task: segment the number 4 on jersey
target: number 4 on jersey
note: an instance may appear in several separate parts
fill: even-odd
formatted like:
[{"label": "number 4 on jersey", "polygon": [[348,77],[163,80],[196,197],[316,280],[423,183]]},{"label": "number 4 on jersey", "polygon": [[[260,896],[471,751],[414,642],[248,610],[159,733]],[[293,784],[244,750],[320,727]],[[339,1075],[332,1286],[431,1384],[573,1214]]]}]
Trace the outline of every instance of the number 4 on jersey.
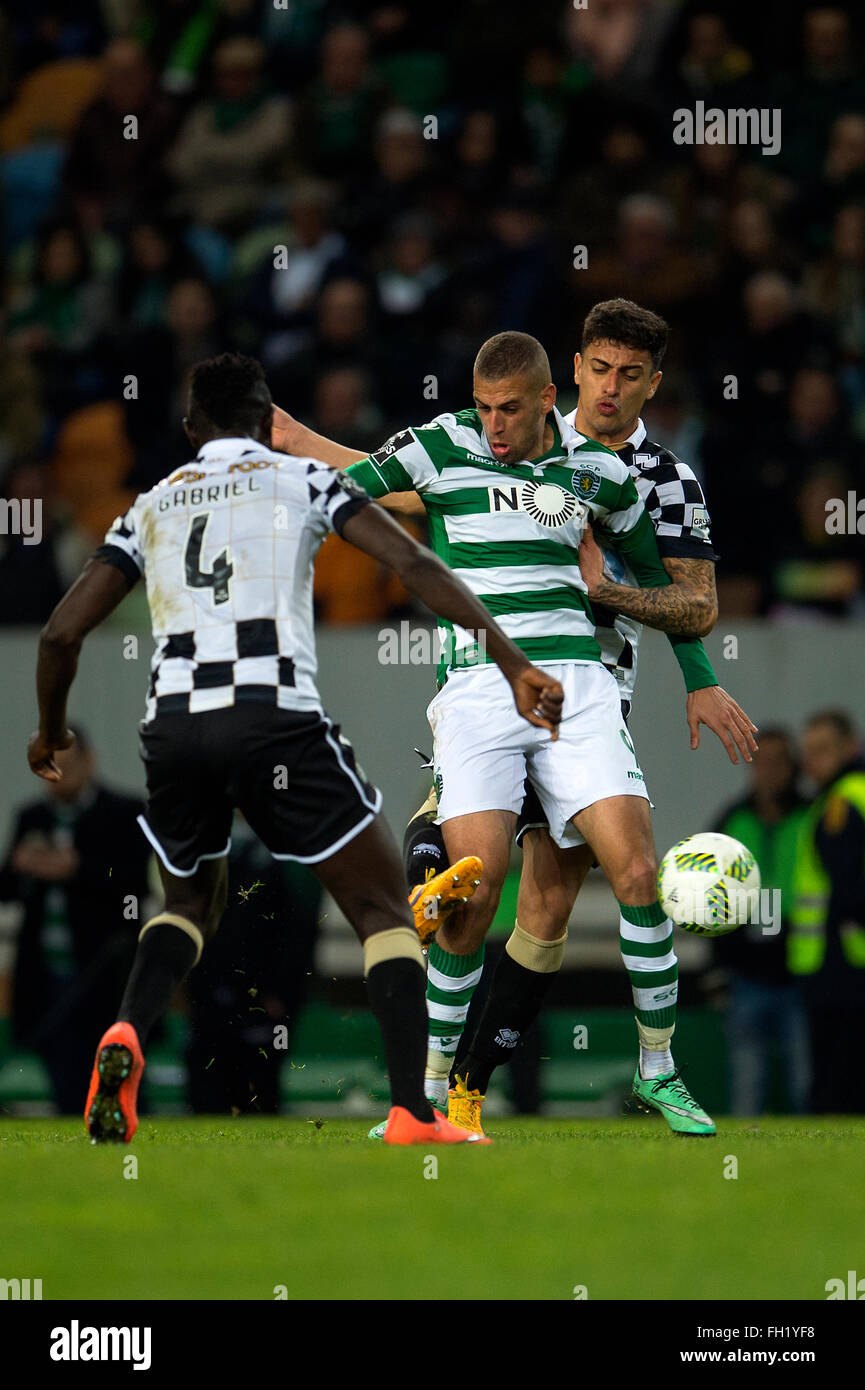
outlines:
[{"label": "number 4 on jersey", "polygon": [[206,512],[195,516],[192,520],[184,554],[184,561],[186,585],[192,588],[213,588],[213,601],[216,606],[229,600],[229,583],[233,573],[233,566],[228,557],[228,550],[224,548],[214,560],[210,572],[203,571],[201,567],[201,557],[205,533],[212,513]]}]

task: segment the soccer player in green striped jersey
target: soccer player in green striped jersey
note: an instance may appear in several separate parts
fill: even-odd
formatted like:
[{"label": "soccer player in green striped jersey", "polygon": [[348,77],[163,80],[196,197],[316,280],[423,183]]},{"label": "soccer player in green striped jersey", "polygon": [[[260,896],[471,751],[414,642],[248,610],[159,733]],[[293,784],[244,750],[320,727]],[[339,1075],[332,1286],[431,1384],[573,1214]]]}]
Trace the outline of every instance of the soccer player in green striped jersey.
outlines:
[{"label": "soccer player in green striped jersey", "polygon": [[[485,864],[484,880],[472,900],[444,921],[430,950],[428,996],[430,1023],[428,1083],[445,1088],[454,1050],[482,967],[484,936],[499,902],[527,770],[559,849],[589,843],[620,903],[623,922],[651,956],[671,930],[657,901],[656,862],[645,783],[621,712],[616,683],[602,665],[586,585],[580,573],[579,548],[589,522],[624,556],[639,585],[653,589],[653,625],[677,631],[670,639],[691,690],[715,680],[703,653],[687,640],[688,616],[673,593],[666,613],[663,590],[673,587],[659,559],[654,530],[626,466],[618,457],[569,426],[557,411],[547,357],[538,341],[521,333],[504,333],[483,344],[474,368],[475,409],[442,415],[425,425],[398,433],[349,471],[375,497],[416,490],[430,519],[430,545],[483,601],[518,647],[565,686],[565,709],[559,741],[521,735],[504,706],[499,680],[471,635],[444,623],[440,689],[427,711],[434,736],[438,813],[450,862],[477,853]],[[559,968],[566,936],[543,942],[517,927],[508,948],[528,971],[547,973]],[[655,970],[647,1006],[661,1018],[675,997],[675,975]],[[355,456],[312,435],[301,446],[340,466]],[[688,1096],[688,1132],[713,1133],[712,1122]],[[293,450],[300,445],[286,433],[273,442]]]}]

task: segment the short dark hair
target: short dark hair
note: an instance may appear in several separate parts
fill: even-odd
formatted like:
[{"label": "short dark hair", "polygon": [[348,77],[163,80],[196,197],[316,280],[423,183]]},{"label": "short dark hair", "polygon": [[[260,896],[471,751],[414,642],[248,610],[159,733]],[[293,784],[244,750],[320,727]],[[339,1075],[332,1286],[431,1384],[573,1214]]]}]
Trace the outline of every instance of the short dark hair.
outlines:
[{"label": "short dark hair", "polygon": [[832,727],[838,737],[846,741],[857,737],[857,729],[849,712],[836,708],[816,712],[808,720],[805,727],[809,729],[819,724],[826,724]]},{"label": "short dark hair", "polygon": [[247,434],[259,427],[272,405],[270,393],[261,363],[253,358],[236,353],[226,353],[196,364],[192,369],[189,388],[189,414],[192,427],[198,429],[235,430],[239,434]]},{"label": "short dark hair", "polygon": [[545,385],[551,381],[550,365],[546,351],[537,339],[526,333],[515,331],[507,331],[494,335],[481,346],[474,363],[474,376],[487,381],[500,381],[510,376],[527,374],[544,378]]},{"label": "short dark hair", "polygon": [[655,313],[625,298],[616,298],[598,303],[592,308],[584,321],[581,348],[583,355],[592,342],[609,341],[631,348],[647,351],[651,357],[653,370],[657,372],[663,359],[669,336],[669,326],[665,320]]}]

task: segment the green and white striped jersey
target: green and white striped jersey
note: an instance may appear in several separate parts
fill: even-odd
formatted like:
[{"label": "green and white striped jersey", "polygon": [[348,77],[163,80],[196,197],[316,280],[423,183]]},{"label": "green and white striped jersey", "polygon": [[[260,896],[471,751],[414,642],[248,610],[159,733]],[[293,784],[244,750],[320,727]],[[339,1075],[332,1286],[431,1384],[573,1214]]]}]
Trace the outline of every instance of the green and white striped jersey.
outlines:
[{"label": "green and white striped jersey", "polygon": [[[578,550],[587,520],[601,529],[605,544],[613,544],[624,556],[641,586],[669,584],[658,554],[654,529],[626,464],[614,453],[577,432],[554,407],[549,417],[554,436],[552,449],[536,460],[504,465],[492,454],[476,409],[441,414],[427,424],[398,432],[375,452],[346,471],[374,497],[416,489],[428,514],[431,548],[481,600],[506,632],[532,662],[600,662],[601,654],[585,583],[580,573]],[[450,670],[476,665],[486,659],[472,636],[463,629],[440,620],[442,655],[438,672],[440,685]]]}]

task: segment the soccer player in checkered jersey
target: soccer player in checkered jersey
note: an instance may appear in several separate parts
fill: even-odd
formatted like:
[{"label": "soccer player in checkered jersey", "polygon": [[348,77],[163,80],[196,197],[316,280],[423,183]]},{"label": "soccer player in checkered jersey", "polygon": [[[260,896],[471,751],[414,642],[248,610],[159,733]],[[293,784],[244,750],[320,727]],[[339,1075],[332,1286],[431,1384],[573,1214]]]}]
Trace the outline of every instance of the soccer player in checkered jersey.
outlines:
[{"label": "soccer player in checkered jersey", "polygon": [[355,761],[352,747],[324,712],[317,690],[312,598],[313,559],[322,540],[332,530],[396,572],[416,597],[465,627],[484,633],[489,654],[500,666],[521,715],[555,739],[563,693],[558,682],[536,670],[447,567],[370,501],[363,489],[320,461],[271,451],[273,405],[260,363],[229,353],[198,365],[191,373],[185,429],[196,457],[134,501],[56,608],[40,637],[37,682],[40,722],[27,747],[31,770],[48,781],[60,780],[54,752],[71,745],[65,710],[83,639],[145,575],[155,643],[141,742],[147,780],[146,814],[139,822],[158,855],[166,908],[144,925],[119,1013],[97,1048],[84,1117],[92,1142],[129,1142],[137,1126],[136,1099],[148,1033],[216,929],[224,906],[232,813],[238,807],[274,857],[307,862],[334,897],[362,941],[369,1000],[382,1032],[393,1100],[385,1139],[394,1144],[457,1143],[473,1137],[431,1109],[423,1083],[427,1023],[422,952],[407,902],[407,886],[397,848],[380,812],[381,796]]},{"label": "soccer player in checkered jersey", "polygon": [[[552,404],[555,387],[544,387],[539,399],[555,438],[550,454],[519,454],[518,423],[535,405],[535,366],[548,370],[545,358],[524,371],[512,364],[534,341],[521,334],[500,334],[482,347],[475,366],[476,410],[442,415],[428,425],[400,432],[367,459],[320,437],[278,410],[275,444],[304,440],[335,465],[346,467],[378,497],[390,488],[403,508],[413,485],[431,518],[431,543],[464,575],[475,565],[474,586],[516,639],[533,652],[545,650],[544,664],[589,663],[588,650],[578,647],[577,591],[565,602],[564,585],[583,592],[584,580],[563,565],[570,516],[586,505],[604,522],[604,475],[616,453],[593,443],[595,425],[560,417]],[[483,856],[485,891],[449,914],[459,893],[440,901],[437,920],[418,923],[420,931],[439,929],[429,951],[428,998],[430,1017],[427,1093],[442,1099],[483,962],[482,926],[495,910],[503,871],[502,840],[479,823],[494,804],[501,834],[510,820],[510,767],[494,786],[478,760],[489,742],[489,763],[504,760],[491,711],[472,733],[474,713],[464,697],[459,720],[454,697],[445,738],[435,734],[437,776],[447,751],[443,804],[439,787],[410,828],[405,848],[411,883],[418,885],[451,857],[453,867],[415,891],[434,898],[449,892],[450,875],[463,867],[451,847]],[[639,793],[640,782],[611,784],[609,769],[622,749],[616,737],[603,751],[587,750],[568,766],[560,743],[555,754],[566,782],[549,798],[558,821],[554,837],[544,832],[551,854],[535,859],[536,892],[545,913],[526,930],[521,913],[497,979],[511,971],[516,979],[506,1001],[521,1027],[501,1021],[495,1030],[505,1049],[527,1028],[564,956],[566,925],[579,884],[593,858],[582,842],[581,808],[613,816]],[[626,954],[641,1030],[641,1069],[636,1086],[658,1065],[666,1094],[653,1087],[652,1100],[681,1133],[712,1134],[715,1128],[674,1072],[668,1050],[677,989],[671,925],[657,904],[648,826],[630,840],[594,823],[594,847],[621,902],[622,938],[638,944]],[[687,684],[693,744],[702,721],[747,758],[752,723],[719,685],[696,635],[708,631],[714,620],[713,554],[706,535],[698,559],[708,562],[708,574],[666,573],[640,552],[639,612],[646,622],[671,632],[692,634],[692,640],[671,639]],[[616,715],[626,714],[627,673],[634,669],[639,625],[630,625],[631,646],[618,631],[598,629],[593,605],[588,618],[600,648],[595,658],[617,677]],[[667,326],[652,314],[652,350],[638,353],[647,380],[627,433],[636,431],[639,408],[657,386]],[[449,1116],[479,1130],[481,1093],[461,1072],[449,1094]],[[618,457],[619,476],[645,511],[631,460]],[[620,577],[637,573],[637,549],[619,545],[629,555],[627,567],[610,560]],[[607,420],[621,388],[615,384],[600,413],[602,431],[612,438]],[[630,322],[625,336],[643,343],[648,325]],[[621,373],[632,394],[638,392],[636,364]],[[468,746],[452,757],[461,723]],[[595,546],[583,545],[579,565],[590,563]],[[441,694],[428,711],[441,725]],[[637,861],[647,866],[638,886],[633,883]],[[592,726],[584,713],[567,728]],[[636,758],[624,723],[620,739]],[[572,459],[570,474],[559,458],[566,452]],[[460,698],[470,694],[463,674]],[[540,561],[555,558],[557,571]],[[694,528],[706,524],[694,513]]]}]

